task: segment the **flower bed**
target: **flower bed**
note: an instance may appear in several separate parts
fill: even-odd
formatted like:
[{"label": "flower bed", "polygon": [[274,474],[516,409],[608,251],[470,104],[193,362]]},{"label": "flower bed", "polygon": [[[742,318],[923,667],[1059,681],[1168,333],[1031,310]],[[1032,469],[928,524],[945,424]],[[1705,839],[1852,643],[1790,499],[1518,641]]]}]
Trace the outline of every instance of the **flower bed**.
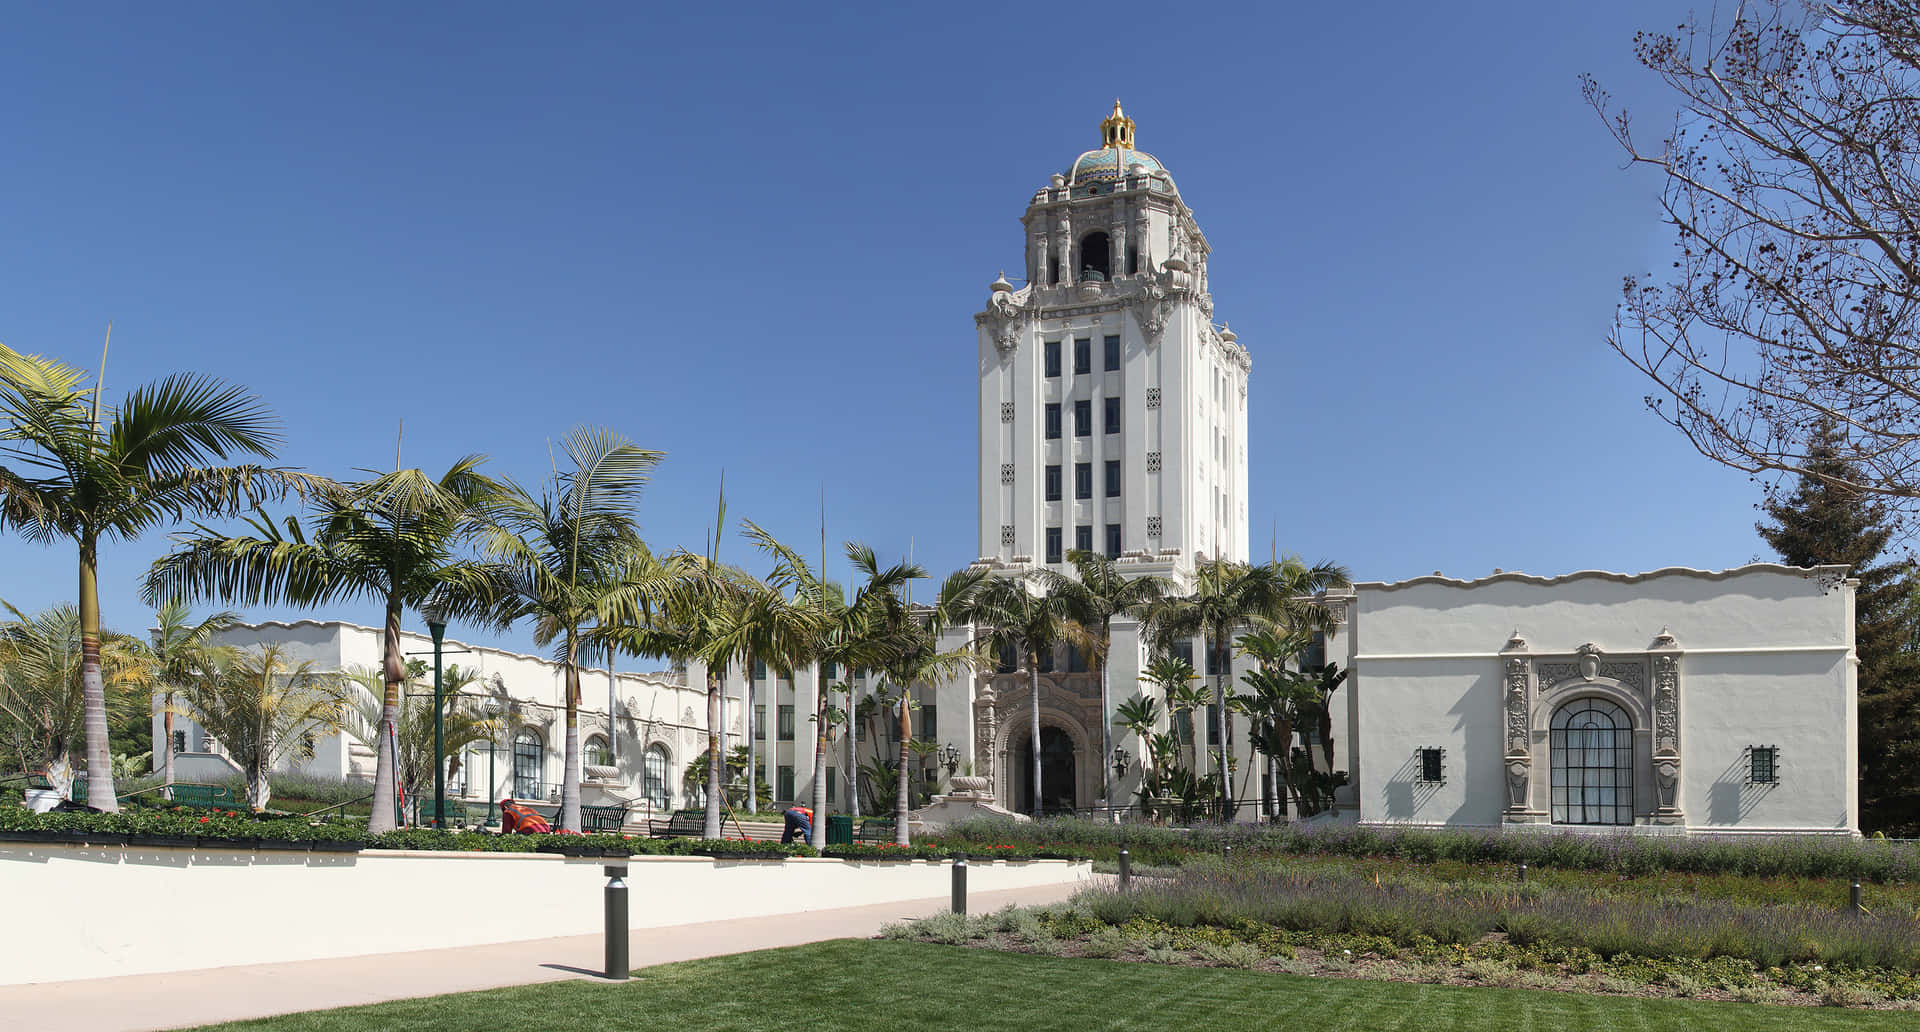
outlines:
[{"label": "flower bed", "polygon": [[81,842],[93,845],[176,846],[222,845],[237,848],[357,848],[368,838],[364,825],[345,821],[316,823],[295,817],[260,817],[240,811],[183,808],[131,811],[115,814],[77,812],[37,814],[18,807],[0,807],[0,836],[13,841]]}]

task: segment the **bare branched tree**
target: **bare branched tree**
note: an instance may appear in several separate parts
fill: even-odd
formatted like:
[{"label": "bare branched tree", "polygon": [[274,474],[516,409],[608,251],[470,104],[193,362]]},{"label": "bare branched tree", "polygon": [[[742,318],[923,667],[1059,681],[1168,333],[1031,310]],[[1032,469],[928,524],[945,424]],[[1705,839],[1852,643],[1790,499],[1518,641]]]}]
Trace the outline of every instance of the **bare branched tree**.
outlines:
[{"label": "bare branched tree", "polygon": [[1883,495],[1908,515],[1920,511],[1920,5],[1912,0],[1864,0],[1812,7],[1799,0],[1753,0],[1666,32],[1638,35],[1635,56],[1677,95],[1681,112],[1657,148],[1644,147],[1628,117],[1590,75],[1582,91],[1629,157],[1629,166],[1650,165],[1665,177],[1660,205],[1678,240],[1670,270],[1627,277],[1611,345],[1656,385],[1646,404],[1711,460],[1768,479],[1821,473],[1808,463],[1808,443],[1827,420],[1843,427],[1858,482],[1840,485]]}]

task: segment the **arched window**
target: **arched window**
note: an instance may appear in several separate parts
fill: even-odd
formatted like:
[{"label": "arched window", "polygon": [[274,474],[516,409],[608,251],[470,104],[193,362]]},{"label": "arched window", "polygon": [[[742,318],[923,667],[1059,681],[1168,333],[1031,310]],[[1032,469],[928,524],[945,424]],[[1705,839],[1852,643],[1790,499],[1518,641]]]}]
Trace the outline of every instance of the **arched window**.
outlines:
[{"label": "arched window", "polygon": [[544,756],[542,740],[536,732],[524,729],[515,734],[512,745],[513,763],[513,796],[517,799],[543,799],[546,794],[542,779]]},{"label": "arched window", "polygon": [[657,743],[648,747],[645,753],[643,773],[643,794],[653,809],[662,811],[670,809],[671,803],[668,786],[668,775],[670,760],[667,750],[663,745]]},{"label": "arched window", "polygon": [[1111,279],[1111,247],[1108,234],[1100,230],[1084,236],[1080,243],[1080,261],[1079,278],[1083,281],[1103,282]]},{"label": "arched window", "polygon": [[583,764],[591,766],[613,766],[613,759],[606,737],[596,734],[588,737],[582,747]]},{"label": "arched window", "polygon": [[1550,724],[1551,784],[1551,821],[1560,824],[1587,825],[1630,825],[1633,821],[1633,749],[1631,720],[1621,707],[1604,699],[1588,698],[1568,703],[1555,713]]}]

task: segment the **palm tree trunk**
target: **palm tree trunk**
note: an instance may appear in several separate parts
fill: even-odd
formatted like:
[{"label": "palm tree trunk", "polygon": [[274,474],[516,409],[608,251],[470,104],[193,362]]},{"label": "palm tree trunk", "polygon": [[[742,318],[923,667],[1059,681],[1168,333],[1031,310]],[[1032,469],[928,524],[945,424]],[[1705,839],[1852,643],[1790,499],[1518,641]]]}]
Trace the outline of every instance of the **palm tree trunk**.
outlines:
[{"label": "palm tree trunk", "polygon": [[1031,736],[1032,818],[1039,819],[1042,813],[1042,765],[1040,735],[1040,684],[1038,668],[1038,655],[1029,656],[1029,666],[1032,697],[1030,732]]},{"label": "palm tree trunk", "polygon": [[270,777],[263,758],[261,761],[250,765],[247,776],[247,803],[250,810],[256,814],[265,810],[271,795]]},{"label": "palm tree trunk", "polygon": [[369,819],[369,834],[377,834],[394,830],[397,825],[396,806],[396,780],[398,773],[398,758],[395,752],[395,730],[399,716],[401,684],[404,678],[404,665],[400,635],[402,608],[397,597],[389,596],[383,636],[383,695],[381,725],[377,730],[376,763],[371,813]]},{"label": "palm tree trunk", "polygon": [[579,711],[581,688],[576,644],[573,633],[569,630],[568,637],[566,675],[566,709],[565,746],[558,830],[578,831],[582,828],[580,811],[581,803],[580,781],[582,773],[580,744]]},{"label": "palm tree trunk", "polygon": [[894,817],[895,823],[895,844],[903,846],[910,845],[909,824],[909,815],[911,808],[910,785],[910,773],[908,765],[909,748],[912,737],[909,706],[910,698],[909,689],[902,686],[898,714],[900,744],[897,756],[897,794]]},{"label": "palm tree trunk", "polygon": [[721,813],[724,796],[724,765],[721,753],[721,724],[722,714],[720,677],[709,669],[707,676],[708,693],[707,708],[708,736],[708,771],[703,838],[714,839],[721,838]]},{"label": "palm tree trunk", "polygon": [[1230,676],[1229,655],[1226,628],[1221,628],[1218,632],[1216,651],[1218,672],[1215,677],[1214,692],[1214,706],[1218,715],[1216,730],[1218,734],[1218,771],[1220,779],[1222,797],[1221,822],[1226,823],[1234,819],[1234,798],[1228,761],[1229,753],[1228,714],[1225,702],[1227,680]]},{"label": "palm tree trunk", "polygon": [[810,845],[817,849],[824,846],[826,757],[829,746],[827,715],[827,692],[822,665],[816,661],[814,665],[814,679],[816,686],[816,707],[815,720],[816,736],[813,764],[810,807],[814,815],[809,833]]},{"label": "palm tree trunk", "polygon": [[119,809],[113,781],[100,654],[100,625],[97,586],[97,545],[89,532],[80,541],[79,602],[81,629],[85,748],[89,782],[88,805],[100,810],[116,813]]}]

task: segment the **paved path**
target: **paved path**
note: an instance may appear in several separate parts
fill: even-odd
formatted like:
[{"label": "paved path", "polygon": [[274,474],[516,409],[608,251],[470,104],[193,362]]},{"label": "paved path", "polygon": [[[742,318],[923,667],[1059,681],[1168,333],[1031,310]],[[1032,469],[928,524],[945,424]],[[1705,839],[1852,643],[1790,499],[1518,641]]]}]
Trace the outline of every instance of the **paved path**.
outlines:
[{"label": "paved path", "polygon": [[[448,949],[0,987],[0,1024],[7,1028],[43,1032],[129,1032],[182,1027],[439,994],[599,976],[604,954],[602,936],[588,935]],[[885,923],[942,912],[950,902],[940,898],[633,931],[630,940],[630,964],[635,967],[841,938],[874,936]],[[982,913],[1011,903],[1029,905],[1065,900],[1085,882],[972,894],[969,911]]]}]

